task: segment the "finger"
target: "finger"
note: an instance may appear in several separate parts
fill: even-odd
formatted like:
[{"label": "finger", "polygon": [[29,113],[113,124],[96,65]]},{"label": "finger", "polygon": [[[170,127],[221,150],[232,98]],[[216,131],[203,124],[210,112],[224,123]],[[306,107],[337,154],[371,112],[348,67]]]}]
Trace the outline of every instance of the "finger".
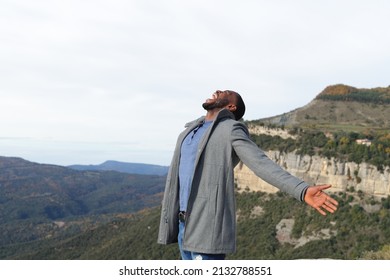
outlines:
[{"label": "finger", "polygon": [[327,200],[328,202],[332,203],[332,204],[337,206],[338,204],[338,202],[334,199],[330,197],[328,197]]},{"label": "finger", "polygon": [[328,195],[327,195],[324,193],[322,193],[326,195],[324,203],[326,202],[327,204],[331,205],[338,206],[338,202],[334,199]]},{"label": "finger", "polygon": [[329,207],[330,207],[335,210],[337,210],[338,206],[338,204],[336,203],[331,202],[333,201],[326,201],[325,204]]},{"label": "finger", "polygon": [[321,191],[327,189],[331,187],[333,185],[327,184],[325,185],[320,185],[318,186]]},{"label": "finger", "polygon": [[315,207],[315,208],[321,215],[326,216],[326,212],[324,211],[319,207]]},{"label": "finger", "polygon": [[329,197],[327,197],[327,198],[323,204],[322,206],[324,207],[328,207],[326,208],[329,212],[329,209],[332,210],[332,213],[337,210],[337,205],[338,205],[337,201],[336,201],[333,199]]},{"label": "finger", "polygon": [[326,207],[330,208],[333,212],[332,213],[337,210],[337,206],[330,203],[325,204],[326,206]]},{"label": "finger", "polygon": [[335,208],[331,205],[324,204],[323,206],[322,204],[322,208],[323,208],[328,211],[328,212],[333,213],[338,209],[336,208]]}]

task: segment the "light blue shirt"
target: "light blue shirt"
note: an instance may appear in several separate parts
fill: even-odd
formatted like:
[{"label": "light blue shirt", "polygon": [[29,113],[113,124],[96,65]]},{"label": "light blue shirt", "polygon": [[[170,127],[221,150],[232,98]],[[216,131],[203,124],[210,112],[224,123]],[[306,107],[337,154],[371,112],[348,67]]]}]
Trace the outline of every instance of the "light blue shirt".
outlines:
[{"label": "light blue shirt", "polygon": [[193,177],[194,169],[195,162],[199,144],[205,133],[207,129],[213,121],[206,121],[197,127],[188,134],[184,140],[181,147],[181,151],[179,168],[180,198],[180,211],[186,211],[189,196]]}]

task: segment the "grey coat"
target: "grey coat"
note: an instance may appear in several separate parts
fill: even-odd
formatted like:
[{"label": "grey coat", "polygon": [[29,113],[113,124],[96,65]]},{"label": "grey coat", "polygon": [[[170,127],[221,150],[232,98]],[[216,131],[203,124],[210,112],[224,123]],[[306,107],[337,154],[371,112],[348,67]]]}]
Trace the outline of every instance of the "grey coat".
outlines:
[{"label": "grey coat", "polygon": [[[233,114],[224,108],[219,113],[216,119],[208,129],[200,143],[196,159],[193,180],[187,208],[187,217],[183,243],[184,250],[202,253],[220,254],[233,253],[236,249],[236,212],[234,182],[234,168],[240,160],[258,176],[272,185],[302,201],[305,190],[309,187],[307,183],[291,175],[267,157],[263,151],[249,138],[249,132],[244,124],[234,120]],[[177,242],[178,228],[179,194],[179,180],[178,175],[181,145],[184,139],[197,125],[203,121],[204,116],[187,124],[185,130],[179,135],[167,178],[162,207],[158,243],[165,244]]]}]

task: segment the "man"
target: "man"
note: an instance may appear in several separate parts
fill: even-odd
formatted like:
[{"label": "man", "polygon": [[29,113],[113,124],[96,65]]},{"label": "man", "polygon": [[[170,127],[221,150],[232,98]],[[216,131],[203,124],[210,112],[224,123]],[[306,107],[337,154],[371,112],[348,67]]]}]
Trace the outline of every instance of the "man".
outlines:
[{"label": "man", "polygon": [[179,135],[167,178],[162,207],[158,243],[165,244],[178,242],[182,259],[224,259],[227,253],[233,253],[236,249],[236,218],[234,182],[234,168],[240,160],[258,176],[272,185],[315,208],[322,215],[336,211],[338,203],[324,192],[331,185],[310,186],[305,182],[291,175],[270,159],[265,154],[249,137],[249,133],[245,125],[239,121],[245,113],[245,105],[240,95],[232,90],[221,91],[217,90],[203,105],[206,115],[185,125],[186,129]]}]

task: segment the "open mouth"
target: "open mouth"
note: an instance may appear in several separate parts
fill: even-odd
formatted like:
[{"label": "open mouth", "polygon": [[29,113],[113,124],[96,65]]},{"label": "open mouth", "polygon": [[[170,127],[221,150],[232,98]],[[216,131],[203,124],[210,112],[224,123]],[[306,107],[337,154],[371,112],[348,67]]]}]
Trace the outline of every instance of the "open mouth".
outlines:
[{"label": "open mouth", "polygon": [[209,102],[217,99],[218,98],[218,94],[217,93],[213,93],[211,97],[206,100],[206,102]]}]

